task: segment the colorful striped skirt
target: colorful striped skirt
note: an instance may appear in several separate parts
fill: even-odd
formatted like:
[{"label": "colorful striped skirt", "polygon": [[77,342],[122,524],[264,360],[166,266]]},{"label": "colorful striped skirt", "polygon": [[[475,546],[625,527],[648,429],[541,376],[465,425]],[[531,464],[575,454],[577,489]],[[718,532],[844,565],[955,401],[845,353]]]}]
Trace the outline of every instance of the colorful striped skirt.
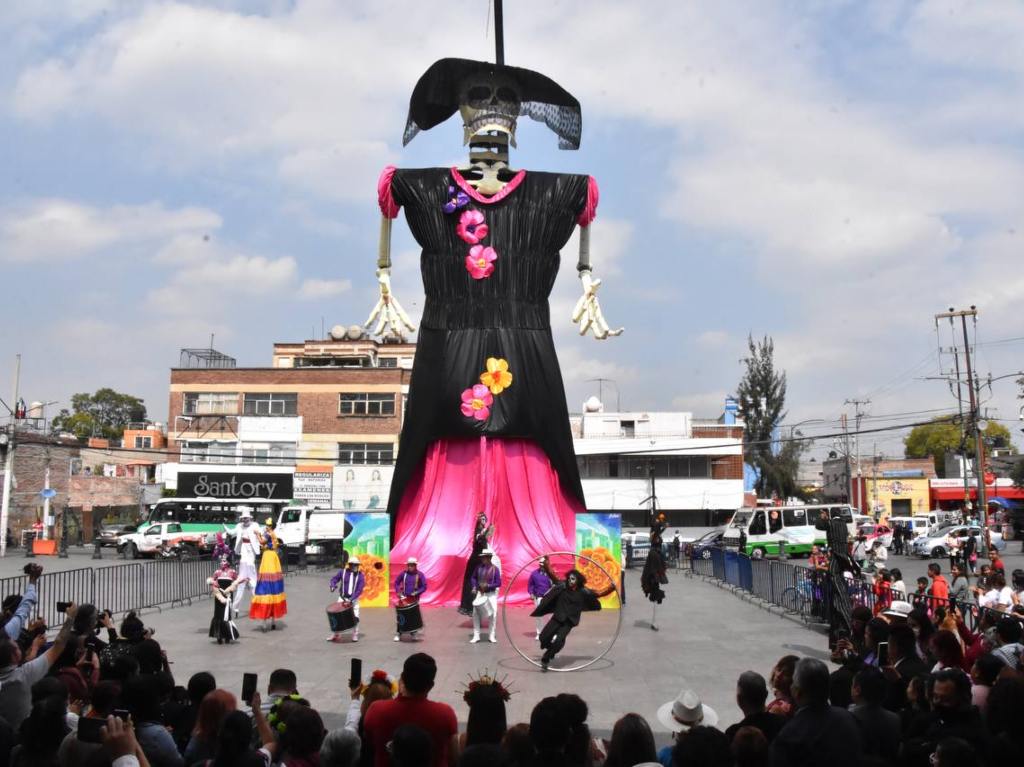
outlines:
[{"label": "colorful striped skirt", "polygon": [[263,620],[281,618],[287,614],[287,603],[282,570],[278,553],[268,548],[262,554],[257,581],[249,612],[249,618],[256,620]]}]

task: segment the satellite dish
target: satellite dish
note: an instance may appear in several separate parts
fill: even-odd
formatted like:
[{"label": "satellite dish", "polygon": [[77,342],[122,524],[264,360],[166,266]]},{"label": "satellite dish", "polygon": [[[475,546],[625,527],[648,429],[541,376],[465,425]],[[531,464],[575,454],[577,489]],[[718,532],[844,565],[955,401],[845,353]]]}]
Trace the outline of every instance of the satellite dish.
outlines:
[{"label": "satellite dish", "polygon": [[334,340],[344,340],[346,333],[346,328],[341,325],[335,325],[330,329],[329,333],[330,337]]},{"label": "satellite dish", "polygon": [[349,339],[354,340],[359,340],[363,335],[363,328],[359,325],[353,325],[348,328],[347,335]]},{"label": "satellite dish", "polygon": [[591,413],[603,411],[603,405],[597,396],[592,395],[584,404],[584,410]]}]

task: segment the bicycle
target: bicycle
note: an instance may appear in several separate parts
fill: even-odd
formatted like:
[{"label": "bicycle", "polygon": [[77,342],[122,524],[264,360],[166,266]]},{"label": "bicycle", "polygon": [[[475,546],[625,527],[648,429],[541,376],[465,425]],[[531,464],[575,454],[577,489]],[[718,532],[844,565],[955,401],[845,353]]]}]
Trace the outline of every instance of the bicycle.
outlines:
[{"label": "bicycle", "polygon": [[800,614],[805,614],[808,604],[813,603],[814,595],[814,584],[807,580],[799,582],[796,586],[790,586],[784,589],[780,596],[779,603],[781,607],[789,612]]}]

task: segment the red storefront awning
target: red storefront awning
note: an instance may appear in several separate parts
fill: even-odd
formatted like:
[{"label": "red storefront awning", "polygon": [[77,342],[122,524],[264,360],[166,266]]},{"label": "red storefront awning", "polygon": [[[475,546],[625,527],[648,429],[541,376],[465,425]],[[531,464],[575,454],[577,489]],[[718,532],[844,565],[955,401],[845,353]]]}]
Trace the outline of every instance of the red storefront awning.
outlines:
[{"label": "red storefront awning", "polygon": [[[962,501],[964,497],[964,487],[932,487],[930,491],[932,502],[943,501]],[[998,496],[1010,499],[1024,500],[1024,488],[987,486],[986,491],[986,498]],[[969,497],[975,500],[977,495],[976,488],[972,486],[969,490]]]}]

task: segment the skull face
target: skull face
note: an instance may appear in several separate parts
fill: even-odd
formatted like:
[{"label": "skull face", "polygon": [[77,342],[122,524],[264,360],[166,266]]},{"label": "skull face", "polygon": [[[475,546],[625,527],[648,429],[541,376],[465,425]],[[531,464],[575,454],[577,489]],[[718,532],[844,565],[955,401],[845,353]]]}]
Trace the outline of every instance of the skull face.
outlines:
[{"label": "skull face", "polygon": [[578,576],[574,573],[570,573],[567,578],[567,582],[569,587],[574,589],[579,586],[579,580]]},{"label": "skull face", "polygon": [[460,85],[459,92],[460,113],[463,119],[465,130],[464,143],[468,143],[469,139],[476,134],[487,131],[499,131],[508,134],[511,138],[513,145],[517,119],[520,113],[521,103],[518,85],[513,79],[503,74],[482,72],[466,78]]}]

